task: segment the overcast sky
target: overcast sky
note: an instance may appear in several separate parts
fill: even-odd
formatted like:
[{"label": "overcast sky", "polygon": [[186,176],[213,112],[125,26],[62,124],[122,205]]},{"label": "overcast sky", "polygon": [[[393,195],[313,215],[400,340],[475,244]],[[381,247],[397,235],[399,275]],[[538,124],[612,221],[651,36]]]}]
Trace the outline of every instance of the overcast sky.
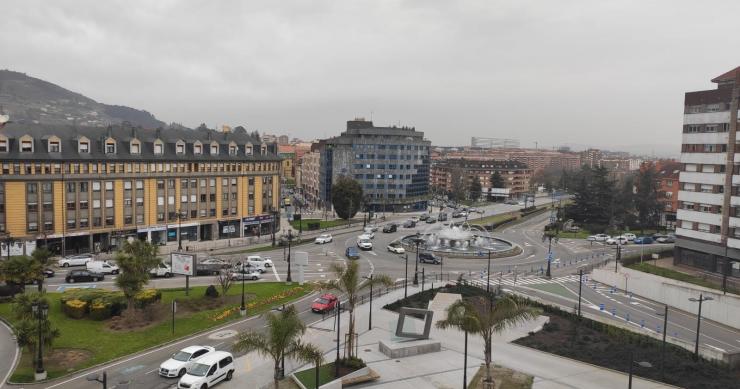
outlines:
[{"label": "overcast sky", "polygon": [[435,144],[468,145],[472,136],[517,138],[526,147],[568,144],[616,149],[634,145],[658,153],[678,153],[681,136],[683,92],[715,87],[708,80],[740,64],[739,1],[618,0],[404,1],[212,1],[61,1],[3,0],[0,10],[0,66],[41,78],[105,103],[126,105],[148,110],[162,120],[196,126],[203,121],[211,127],[229,124],[310,139],[338,135],[347,119],[372,116],[376,125],[396,124],[416,126]]}]

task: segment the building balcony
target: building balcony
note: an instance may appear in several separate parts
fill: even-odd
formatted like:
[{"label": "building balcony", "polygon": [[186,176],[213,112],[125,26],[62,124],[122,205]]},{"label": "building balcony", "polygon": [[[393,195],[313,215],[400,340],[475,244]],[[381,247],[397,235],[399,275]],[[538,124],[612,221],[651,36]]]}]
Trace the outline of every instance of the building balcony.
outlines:
[{"label": "building balcony", "polygon": [[676,228],[675,232],[677,236],[691,238],[699,240],[717,243],[721,243],[721,238],[720,234],[715,234],[707,232],[693,230],[681,228]]},{"label": "building balcony", "polygon": [[684,191],[682,190],[678,192],[678,199],[682,201],[705,204],[714,205],[723,205],[723,198],[724,194],[720,193],[708,193],[700,192]]},{"label": "building balcony", "polygon": [[721,225],[722,215],[713,213],[695,211],[683,209],[679,209],[677,212],[677,219],[680,220],[714,225],[718,226]]}]

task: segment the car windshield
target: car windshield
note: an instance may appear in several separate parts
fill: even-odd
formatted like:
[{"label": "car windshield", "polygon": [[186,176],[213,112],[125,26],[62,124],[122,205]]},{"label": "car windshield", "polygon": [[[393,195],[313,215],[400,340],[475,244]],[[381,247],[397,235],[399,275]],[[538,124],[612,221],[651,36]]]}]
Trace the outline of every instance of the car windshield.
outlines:
[{"label": "car windshield", "polygon": [[180,351],[173,355],[172,359],[179,361],[188,361],[191,355],[190,353]]},{"label": "car windshield", "polygon": [[323,234],[325,235],[320,235],[320,238],[327,238],[330,236],[328,235]]},{"label": "car windshield", "polygon": [[206,375],[210,368],[210,366],[204,364],[196,363],[188,370],[188,374],[201,377]]},{"label": "car windshield", "polygon": [[329,300],[328,300],[324,298],[319,298],[315,300],[316,303],[323,304],[328,304]]}]

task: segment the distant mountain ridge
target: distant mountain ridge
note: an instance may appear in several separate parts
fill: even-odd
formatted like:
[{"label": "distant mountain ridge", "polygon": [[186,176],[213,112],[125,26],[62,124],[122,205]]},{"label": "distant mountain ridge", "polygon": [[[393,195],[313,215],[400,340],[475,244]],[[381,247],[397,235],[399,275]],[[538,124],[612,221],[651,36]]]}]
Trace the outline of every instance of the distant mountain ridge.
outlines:
[{"label": "distant mountain ridge", "polygon": [[147,111],[119,105],[111,105],[100,103],[81,94],[68,90],[50,82],[29,76],[23,73],[7,70],[0,70],[0,106],[4,114],[9,115],[11,121],[18,123],[29,123],[53,125],[102,126],[126,122],[146,128],[166,127],[166,124]]}]

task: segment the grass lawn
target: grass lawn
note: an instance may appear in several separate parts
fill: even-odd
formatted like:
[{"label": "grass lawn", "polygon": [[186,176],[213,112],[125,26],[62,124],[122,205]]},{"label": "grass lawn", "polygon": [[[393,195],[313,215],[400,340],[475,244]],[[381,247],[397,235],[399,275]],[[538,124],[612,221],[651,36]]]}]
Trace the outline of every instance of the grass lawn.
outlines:
[{"label": "grass lawn", "polygon": [[[689,274],[666,268],[662,268],[646,262],[636,263],[626,266],[629,268],[656,275],[668,278],[693,284],[721,291],[721,286],[715,283],[694,275]],[[728,292],[736,294],[740,294],[740,291],[733,288],[728,288]]]},{"label": "grass lawn", "polygon": [[[291,226],[296,230],[300,230],[301,226],[304,232],[308,232],[308,224],[318,222],[319,224],[319,228],[322,229],[340,226],[344,226],[348,224],[348,220],[338,219],[333,220],[313,219],[304,219],[300,221],[294,221],[290,222]],[[362,221],[352,220],[352,225],[358,225],[358,223],[362,223]]]},{"label": "grass lawn", "polygon": [[471,224],[487,225],[488,224],[498,223],[513,217],[513,218],[517,218],[521,212],[518,211],[512,211],[514,212],[509,212],[501,214],[494,215],[481,218],[469,218],[468,221]]},{"label": "grass lawn", "polygon": [[[61,332],[61,336],[54,341],[54,349],[82,349],[91,353],[90,358],[72,367],[62,369],[46,363],[50,379],[78,370],[152,347],[162,343],[184,337],[199,331],[218,326],[239,318],[238,304],[227,304],[219,308],[176,315],[174,335],[171,329],[171,321],[166,319],[143,329],[126,332],[109,330],[105,321],[96,321],[85,319],[77,320],[69,318],[61,311],[60,300],[60,293],[48,293],[50,304],[49,316],[51,321]],[[250,294],[249,303],[265,301],[271,297],[296,287],[296,285],[287,286],[283,283],[255,283],[246,285],[246,292]],[[182,302],[189,299],[199,299],[203,297],[206,287],[190,287],[190,296],[186,296],[183,288],[162,290],[162,304],[168,307],[173,299]],[[310,292],[310,288],[304,287],[297,293],[262,304],[258,307],[248,311],[248,315],[256,315],[273,307],[301,297]],[[33,371],[29,359],[24,351],[22,362],[11,377],[12,382],[33,382]],[[0,315],[12,323],[11,303],[2,303],[0,307]],[[240,285],[234,284],[229,291],[228,295],[241,295]]]},{"label": "grass lawn", "polygon": [[[492,370],[492,377],[493,377],[496,389],[531,389],[533,384],[533,377],[520,372],[496,365],[493,365]],[[483,381],[486,375],[485,365],[482,365],[471,381],[470,385],[468,387],[472,389],[483,389]]]},{"label": "grass lawn", "polygon": [[[315,389],[315,367],[311,367],[306,369],[299,372],[295,373],[296,378],[308,389]],[[334,380],[334,363],[332,362],[327,364],[320,366],[319,371],[319,386],[323,385]]]}]

